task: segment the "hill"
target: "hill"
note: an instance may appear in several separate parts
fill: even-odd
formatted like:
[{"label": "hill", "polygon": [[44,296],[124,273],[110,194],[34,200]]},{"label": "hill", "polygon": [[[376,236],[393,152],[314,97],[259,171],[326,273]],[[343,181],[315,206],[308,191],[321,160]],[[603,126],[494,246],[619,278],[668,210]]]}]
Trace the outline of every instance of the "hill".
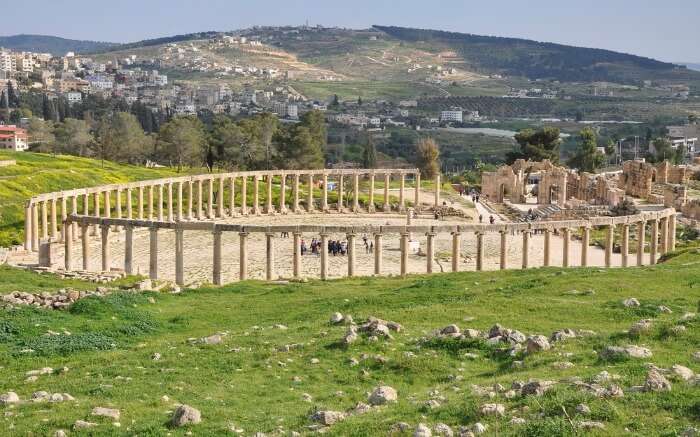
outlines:
[{"label": "hill", "polygon": [[427,47],[443,46],[455,51],[455,63],[469,70],[484,73],[497,73],[512,76],[522,76],[532,79],[548,79],[572,82],[608,81],[622,83],[637,83],[642,80],[676,80],[699,79],[700,75],[681,66],[648,58],[601,49],[569,46],[560,44],[513,38],[486,36],[452,32],[376,25],[373,27],[401,41]]},{"label": "hill", "polygon": [[160,178],[176,174],[174,170],[145,168],[140,166],[122,165],[107,161],[103,163],[98,160],[62,155],[56,156],[26,152],[12,152],[0,151],[0,160],[6,159],[17,160],[17,165],[0,168],[0,248],[23,242],[21,238],[25,202],[33,195],[61,190],[114,183]]},{"label": "hill", "polygon": [[68,39],[52,36],[41,35],[19,34],[21,35],[4,36],[0,36],[0,46],[17,51],[27,51],[43,53],[50,53],[56,56],[62,56],[71,51],[78,53],[83,53],[103,50],[116,45],[115,43]]},{"label": "hill", "polygon": [[[0,393],[15,391],[22,402],[5,409],[5,423],[16,434],[52,435],[58,429],[70,430],[78,419],[94,423],[87,433],[153,435],[195,433],[200,435],[308,433],[325,427],[311,417],[319,411],[341,412],[325,414],[328,435],[356,436],[373,435],[412,435],[419,421],[432,428],[442,423],[457,434],[460,427],[474,429],[477,422],[487,427],[485,435],[514,436],[633,435],[677,435],[700,421],[700,399],[693,370],[699,369],[700,319],[694,314],[700,295],[700,253],[694,249],[654,267],[606,270],[557,268],[385,278],[359,278],[325,282],[275,284],[251,281],[218,288],[206,287],[177,294],[116,292],[107,297],[84,298],[63,312],[24,306],[0,310]],[[68,287],[94,290],[94,285],[63,281],[54,277],[0,267],[0,290],[47,291]],[[400,323],[401,330],[375,339],[363,332],[348,346],[341,341],[349,326],[328,323],[332,313],[350,314],[359,325],[372,316]],[[167,423],[180,402],[201,410],[202,423],[169,430]],[[540,334],[548,337],[557,331],[563,340],[548,342],[552,349],[528,352],[513,346],[525,336]],[[397,401],[369,408],[367,394],[379,386],[390,386],[397,391]],[[602,354],[609,346],[648,348],[650,356],[638,358]],[[34,392],[68,393],[76,399],[53,402],[28,401]],[[119,410],[116,420],[90,414],[96,406]],[[436,334],[451,323],[468,335],[460,338]],[[487,341],[483,334],[511,332],[511,341]],[[46,367],[57,369],[28,379],[28,372]],[[626,331],[641,319],[648,319],[636,335]],[[626,307],[621,301],[634,297],[641,305]],[[561,335],[562,329],[571,329],[575,337]]]}]

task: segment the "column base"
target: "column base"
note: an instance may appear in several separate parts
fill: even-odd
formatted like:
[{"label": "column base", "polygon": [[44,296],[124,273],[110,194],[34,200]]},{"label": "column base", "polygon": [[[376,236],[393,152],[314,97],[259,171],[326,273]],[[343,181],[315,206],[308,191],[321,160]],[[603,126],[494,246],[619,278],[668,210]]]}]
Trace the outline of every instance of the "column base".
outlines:
[{"label": "column base", "polygon": [[384,204],[382,208],[383,212],[390,212],[391,210],[391,208],[389,204]]},{"label": "column base", "polygon": [[398,211],[401,213],[407,212],[405,211],[407,210],[405,205],[401,205],[398,207]]},{"label": "column base", "polygon": [[376,208],[374,204],[370,204],[367,209],[368,211],[368,213],[374,213],[376,212]]}]

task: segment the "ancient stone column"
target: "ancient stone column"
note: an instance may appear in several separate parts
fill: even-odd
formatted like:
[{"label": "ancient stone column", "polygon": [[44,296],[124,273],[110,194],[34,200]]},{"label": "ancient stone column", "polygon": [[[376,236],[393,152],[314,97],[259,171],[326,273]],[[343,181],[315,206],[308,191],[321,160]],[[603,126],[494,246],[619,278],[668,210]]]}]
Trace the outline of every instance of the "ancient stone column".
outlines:
[{"label": "ancient stone column", "polygon": [[177,227],[179,228],[175,228],[175,256],[176,278],[176,284],[180,286],[184,286],[184,229]]},{"label": "ancient stone column", "polygon": [[286,174],[282,173],[280,177],[280,185],[279,204],[279,208],[280,214],[287,214],[286,199],[286,178],[287,178]]},{"label": "ancient stone column", "polygon": [[668,251],[673,252],[676,248],[676,216],[675,212],[668,217],[668,241],[667,245],[668,247]]},{"label": "ancient stone column", "polygon": [[355,243],[356,233],[349,233],[345,236],[347,237],[348,261],[348,277],[352,277],[355,276],[356,252]]},{"label": "ancient stone column", "polygon": [[248,270],[247,255],[248,257],[247,248],[247,238],[249,234],[246,232],[239,232],[239,280],[243,281],[247,279],[248,274]]},{"label": "ancient stone column", "polygon": [[570,240],[570,234],[571,230],[569,228],[565,228],[562,230],[563,246],[562,244],[563,250],[563,261],[562,263],[563,267],[569,267]]},{"label": "ancient stone column", "polygon": [[340,212],[344,212],[344,175],[340,174],[339,178],[338,189],[338,204],[337,204],[339,213]]},{"label": "ancient stone column", "polygon": [[198,180],[197,181],[197,205],[195,215],[197,220],[199,220],[203,219],[203,184],[201,179],[200,179]]},{"label": "ancient stone column", "polygon": [[529,251],[530,231],[525,229],[522,233],[523,242],[522,257],[522,268],[526,270],[529,266]]},{"label": "ancient stone column", "polygon": [[64,266],[66,271],[72,271],[72,255],[73,247],[72,249],[73,242],[72,231],[72,227],[70,223],[64,222],[63,230],[64,234],[63,238],[64,244]]},{"label": "ancient stone column", "polygon": [[300,242],[302,234],[298,232],[293,232],[293,278],[299,278],[301,274],[301,251]]},{"label": "ancient stone column", "polygon": [[109,272],[111,269],[111,255],[109,233],[110,230],[108,225],[103,224],[100,225],[101,233],[101,248],[102,270],[104,272]]},{"label": "ancient stone column", "polygon": [[660,255],[664,255],[667,251],[668,237],[668,221],[667,217],[663,217],[659,219],[660,236],[660,240],[659,251]]},{"label": "ancient stone column", "polygon": [[149,278],[153,280],[158,280],[158,233],[159,229],[154,226],[149,228]]},{"label": "ancient stone column", "polygon": [[656,264],[658,255],[658,220],[653,219],[649,221],[651,229],[650,244],[650,265]]},{"label": "ancient stone column", "polygon": [[402,173],[400,173],[400,180],[399,201],[399,211],[401,212],[405,211],[405,198],[404,194],[405,190],[405,175],[402,171]]},{"label": "ancient stone column", "polygon": [[382,233],[378,233],[374,235],[375,240],[374,247],[374,275],[381,275],[382,269],[382,239]]},{"label": "ancient stone column", "polygon": [[275,270],[274,261],[275,263],[274,255],[275,250],[274,243],[275,233],[270,232],[266,234],[266,279],[269,281],[273,280],[275,275]]},{"label": "ancient stone column", "polygon": [[408,269],[408,261],[409,243],[408,245],[409,233],[407,232],[402,232],[400,235],[400,248],[401,252],[400,267],[400,274],[403,276],[407,275]]},{"label": "ancient stone column", "polygon": [[41,204],[42,233],[41,236],[42,239],[45,239],[49,237],[48,228],[48,220],[47,205],[47,201],[42,201]]},{"label": "ancient stone column", "polygon": [[29,251],[32,250],[32,232],[33,228],[32,223],[32,205],[31,201],[28,201],[25,206],[25,217],[24,230],[25,234],[24,247],[25,251]]},{"label": "ancient stone column", "polygon": [[[95,217],[99,218],[101,213],[100,208],[100,194],[99,192],[95,192],[93,196],[94,214]],[[97,235],[97,225],[92,226],[92,233],[93,235]]]},{"label": "ancient stone column", "polygon": [[587,225],[582,228],[582,240],[581,245],[582,243],[581,254],[581,267],[588,267],[588,254],[590,242],[590,229]]},{"label": "ancient stone column", "polygon": [[225,194],[224,177],[219,175],[218,180],[219,180],[217,196],[217,217],[221,218],[224,217],[224,196]]},{"label": "ancient stone column", "polygon": [[369,189],[368,212],[370,213],[374,213],[376,209],[374,202],[375,179],[375,175],[373,171],[369,176]]},{"label": "ancient stone column", "polygon": [[420,191],[421,177],[420,172],[416,172],[415,175],[415,181],[414,186],[415,184],[414,201],[414,208],[417,212],[420,208]]},{"label": "ancient stone column", "polygon": [[622,267],[628,267],[629,249],[629,224],[622,224],[621,247],[621,259]]},{"label": "ancient stone column", "polygon": [[153,204],[154,200],[153,185],[149,185],[148,187],[147,202],[147,219],[149,220],[153,220],[154,216],[153,215]]},{"label": "ancient stone column", "polygon": [[187,201],[186,216],[187,220],[193,220],[194,190],[194,184],[192,180],[187,180]]},{"label": "ancient stone column", "polygon": [[169,223],[174,221],[173,195],[173,191],[172,182],[168,182],[167,185],[167,213]]},{"label": "ancient stone column", "polygon": [[241,188],[241,214],[245,216],[249,215],[248,214],[247,195],[247,181],[248,177],[244,174],[242,177]]},{"label": "ancient stone column", "polygon": [[[72,196],[71,205],[71,214],[76,215],[78,214],[78,197],[79,196],[76,195]],[[74,221],[72,224],[73,229],[72,232],[73,239],[77,241],[79,232],[78,231],[78,223]]]},{"label": "ancient stone column", "polygon": [[216,226],[213,231],[213,283],[216,285],[222,285],[222,230]]},{"label": "ancient stone column", "polygon": [[427,238],[426,253],[426,273],[433,273],[433,262],[435,257],[434,240],[437,234],[433,232],[429,232],[425,234]]},{"label": "ancient stone column", "polygon": [[89,226],[84,223],[80,225],[81,230],[82,250],[82,269],[85,271],[89,271],[90,261],[90,252],[89,235],[88,237],[89,231]]},{"label": "ancient stone column", "polygon": [[321,239],[321,269],[320,276],[322,280],[328,280],[328,246],[329,234],[325,233],[320,233]]},{"label": "ancient stone column", "polygon": [[125,227],[125,245],[124,268],[124,272],[128,275],[133,274],[133,233],[134,229],[132,224],[127,224]]},{"label": "ancient stone column", "polygon": [[390,173],[385,173],[384,176],[384,199],[383,208],[382,208],[384,212],[390,212],[389,193],[390,177]]},{"label": "ancient stone column", "polygon": [[111,218],[111,197],[110,192],[111,191],[108,190],[104,191],[104,217],[109,218]]},{"label": "ancient stone column", "polygon": [[275,212],[273,205],[272,198],[272,189],[273,175],[269,173],[266,178],[266,214],[274,214]]},{"label": "ancient stone column", "polygon": [[612,261],[614,240],[614,236],[615,226],[611,224],[607,226],[606,231],[605,256],[605,266],[608,268],[612,266]]},{"label": "ancient stone column", "polygon": [[353,172],[353,206],[352,210],[356,213],[359,212],[359,175],[356,171],[354,174]]},{"label": "ancient stone column", "polygon": [[208,188],[207,193],[208,197],[207,206],[207,219],[214,219],[214,208],[213,210],[214,202],[214,193],[213,176],[208,179]]},{"label": "ancient stone column", "polygon": [[483,271],[484,253],[484,242],[483,240],[484,236],[484,232],[476,232],[477,241],[476,256],[476,267],[477,271]]},{"label": "ancient stone column", "polygon": [[39,205],[35,202],[32,206],[32,219],[31,223],[32,223],[32,238],[31,251],[39,251],[39,241],[40,237],[39,230]]},{"label": "ancient stone column", "polygon": [[499,231],[500,235],[500,257],[499,268],[504,271],[507,267],[507,237],[508,231],[506,230]]},{"label": "ancient stone column", "polygon": [[435,193],[434,206],[439,208],[440,204],[440,174],[435,175]]},{"label": "ancient stone column", "polygon": [[52,197],[50,205],[51,223],[51,232],[50,236],[53,241],[57,240],[58,236],[57,216],[58,218],[56,199]]},{"label": "ancient stone column", "polygon": [[61,198],[61,230],[60,237],[62,240],[65,239],[65,231],[66,223],[65,223],[68,216],[68,214],[67,197],[63,196]]},{"label": "ancient stone column", "polygon": [[459,272],[460,251],[461,241],[461,233],[457,231],[458,232],[452,232],[453,239],[452,242],[452,272]]},{"label": "ancient stone column", "polygon": [[260,215],[261,213],[259,202],[259,184],[260,176],[256,174],[253,178],[253,211],[254,215]]},{"label": "ancient stone column", "polygon": [[122,190],[117,188],[116,193],[116,216],[119,220],[123,218],[122,203]]},{"label": "ancient stone column", "polygon": [[158,184],[158,203],[157,207],[158,221],[163,221],[164,219],[164,209],[163,207],[164,203],[164,199],[163,184],[161,183],[162,184]]},{"label": "ancient stone column", "polygon": [[547,228],[548,229],[544,229],[544,242],[543,265],[545,267],[549,267],[551,262],[551,236],[552,230]]},{"label": "ancient stone column", "polygon": [[144,190],[143,186],[139,186],[138,189],[137,199],[138,217],[141,220],[145,219],[144,218]]},{"label": "ancient stone column", "polygon": [[307,205],[306,210],[310,213],[314,211],[314,193],[313,191],[314,187],[313,174],[309,173],[307,177],[308,188],[307,199]]},{"label": "ancient stone column", "polygon": [[645,249],[646,227],[646,221],[642,220],[643,221],[638,222],[637,227],[638,236],[637,237],[638,241],[637,254],[637,265],[642,267],[643,263],[643,258]]},{"label": "ancient stone column", "polygon": [[183,186],[183,182],[178,180],[177,185],[177,204],[176,217],[178,222],[184,221],[183,220]]},{"label": "ancient stone column", "polygon": [[293,212],[296,213],[300,212],[299,203],[299,175],[297,172],[295,175],[294,173],[293,184],[293,202],[292,209],[293,207]]},{"label": "ancient stone column", "polygon": [[230,205],[229,214],[231,217],[235,216],[235,177],[231,175],[230,179],[230,183],[229,204]]},{"label": "ancient stone column", "polygon": [[133,218],[133,207],[132,192],[132,188],[127,188],[126,193],[126,207],[127,213],[126,215],[127,219],[132,220]]}]

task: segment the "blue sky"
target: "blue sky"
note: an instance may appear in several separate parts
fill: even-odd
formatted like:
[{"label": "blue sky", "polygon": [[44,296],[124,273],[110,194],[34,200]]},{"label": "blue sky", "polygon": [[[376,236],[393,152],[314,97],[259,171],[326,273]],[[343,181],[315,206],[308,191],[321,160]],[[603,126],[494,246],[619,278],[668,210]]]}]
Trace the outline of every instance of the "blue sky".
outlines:
[{"label": "blue sky", "polygon": [[694,0],[577,0],[502,0],[498,1],[416,0],[246,0],[122,0],[101,2],[77,0],[34,0],[27,2],[12,0],[0,0],[0,8],[3,16],[0,34],[35,33],[73,38],[120,42],[206,30],[230,30],[258,25],[304,24],[308,20],[309,24],[362,28],[375,24],[383,24],[448,30],[479,34],[520,37],[583,46],[604,48],[647,56],[667,61],[700,62],[700,0]]}]

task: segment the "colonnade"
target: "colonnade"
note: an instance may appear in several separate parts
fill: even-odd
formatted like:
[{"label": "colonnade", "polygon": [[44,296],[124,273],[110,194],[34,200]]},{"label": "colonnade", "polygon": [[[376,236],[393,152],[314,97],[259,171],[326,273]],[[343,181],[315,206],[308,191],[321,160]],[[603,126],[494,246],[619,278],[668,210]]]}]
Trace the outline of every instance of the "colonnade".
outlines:
[{"label": "colonnade", "polygon": [[[412,176],[414,191],[413,206],[418,209],[420,202],[420,172],[416,169],[334,169],[293,171],[286,170],[243,172],[177,177],[124,184],[111,185],[43,194],[31,198],[25,206],[25,250],[38,251],[40,240],[63,241],[67,233],[62,224],[70,214],[106,218],[152,220],[174,222],[216,219],[239,216],[312,212],[319,210],[323,212],[376,212],[375,200],[382,200],[380,209],[385,212],[396,210],[403,212],[407,205],[405,190],[407,176]],[[392,206],[389,187],[392,177],[399,178],[398,203]],[[375,196],[375,184],[377,176],[383,178],[383,196]],[[435,181],[434,205],[440,205],[440,176]],[[336,205],[329,204],[329,192],[333,186],[337,194]],[[273,184],[279,184],[278,199],[275,205],[273,194]],[[360,190],[360,179],[367,179],[366,192]],[[303,184],[307,186],[306,199],[301,199],[300,194]],[[79,231],[74,227],[70,235],[74,239],[78,238]],[[261,200],[261,184],[265,185],[264,206]],[[320,190],[320,199],[315,199],[314,189]],[[291,189],[291,202],[288,202],[288,189]],[[95,236],[97,232],[94,226],[90,233]],[[351,193],[351,199],[344,198]]]},{"label": "colonnade", "polygon": [[[622,217],[598,217],[582,220],[522,223],[426,226],[316,226],[312,225],[282,226],[233,225],[214,222],[180,222],[119,219],[72,214],[66,218],[64,245],[65,270],[74,270],[72,228],[78,226],[83,236],[82,253],[82,268],[89,271],[90,247],[86,237],[92,225],[101,228],[101,268],[108,271],[111,267],[110,233],[116,227],[125,229],[124,272],[133,274],[133,233],[135,228],[149,228],[149,277],[158,280],[158,241],[161,230],[175,231],[175,250],[176,282],[183,286],[185,274],[184,244],[187,231],[211,231],[213,256],[212,282],[218,285],[223,283],[222,255],[223,251],[222,233],[236,233],[239,240],[239,279],[244,280],[248,278],[247,240],[252,233],[261,233],[265,235],[266,248],[265,277],[269,280],[276,278],[274,254],[276,236],[281,232],[291,232],[294,238],[292,262],[293,277],[300,277],[302,259],[299,242],[305,232],[321,236],[320,267],[318,278],[328,279],[328,253],[326,249],[331,234],[345,234],[348,242],[347,277],[356,276],[356,252],[355,238],[359,232],[374,235],[374,275],[385,274],[383,267],[383,238],[388,234],[400,235],[400,274],[405,275],[411,273],[432,273],[436,238],[449,233],[452,239],[451,270],[456,272],[460,269],[462,234],[471,233],[476,234],[476,270],[484,270],[484,236],[489,233],[500,233],[500,270],[512,267],[530,268],[529,252],[533,250],[531,234],[543,232],[543,258],[545,267],[550,266],[551,254],[551,237],[554,232],[563,236],[562,267],[570,267],[570,243],[572,232],[580,231],[582,241],[581,266],[588,266],[588,247],[591,228],[605,229],[605,267],[612,267],[615,234],[619,232],[622,266],[630,266],[630,227],[635,225],[637,232],[636,265],[643,265],[646,252],[645,236],[648,228],[651,236],[648,255],[648,264],[655,264],[659,256],[675,249],[676,211],[672,208]],[[410,234],[417,235],[422,233],[427,237],[426,252],[426,267],[424,272],[408,272],[408,263]],[[505,249],[511,244],[522,244],[522,262],[520,266],[508,266]]]}]

